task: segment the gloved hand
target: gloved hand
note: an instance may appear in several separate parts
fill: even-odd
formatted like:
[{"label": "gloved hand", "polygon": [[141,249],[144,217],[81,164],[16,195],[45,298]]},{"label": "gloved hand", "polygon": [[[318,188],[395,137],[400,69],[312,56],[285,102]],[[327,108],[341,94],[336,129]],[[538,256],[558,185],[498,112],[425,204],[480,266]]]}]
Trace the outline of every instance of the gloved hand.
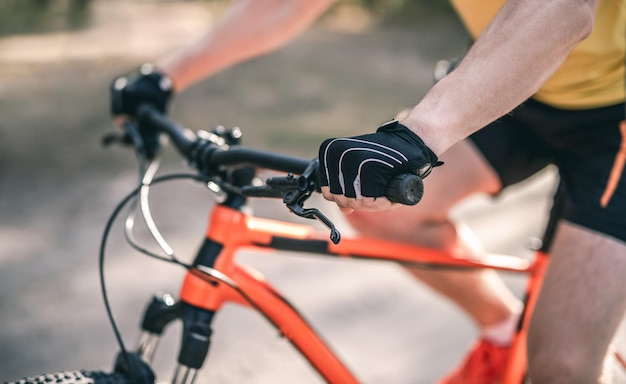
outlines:
[{"label": "gloved hand", "polygon": [[132,144],[140,155],[150,159],[155,157],[160,147],[159,134],[139,124],[134,120],[126,117],[136,118],[138,107],[145,103],[150,104],[161,112],[166,113],[167,105],[172,95],[172,83],[171,79],[159,71],[151,64],[144,64],[139,69],[138,73],[120,77],[114,80],[111,86],[111,113],[116,119],[116,124],[124,127],[123,137],[117,140],[123,143]]},{"label": "gloved hand", "polygon": [[374,133],[348,138],[335,138],[325,140],[320,147],[319,153],[321,186],[329,186],[331,194],[343,195],[350,198],[375,197],[383,196],[390,181],[397,175],[408,173],[416,174],[421,178],[426,177],[434,167],[443,164],[415,133],[397,121],[395,120],[383,125]]},{"label": "gloved hand", "polygon": [[113,116],[124,115],[135,116],[137,112],[137,108],[143,103],[149,103],[163,113],[167,112],[167,106],[172,94],[172,83],[171,79],[159,71],[151,64],[144,64],[139,68],[139,73],[131,75],[119,77],[112,82],[111,89],[111,112]]}]

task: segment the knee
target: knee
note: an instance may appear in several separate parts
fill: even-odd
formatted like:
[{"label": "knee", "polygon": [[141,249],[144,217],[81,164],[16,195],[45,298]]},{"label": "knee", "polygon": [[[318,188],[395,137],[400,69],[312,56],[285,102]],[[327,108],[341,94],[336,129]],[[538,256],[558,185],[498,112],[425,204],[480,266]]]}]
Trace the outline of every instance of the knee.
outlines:
[{"label": "knee", "polygon": [[395,215],[393,210],[384,214],[367,212],[357,211],[347,215],[347,220],[355,230],[364,236],[383,238],[391,240],[417,244],[438,248],[445,248],[450,245],[456,243],[457,235],[455,226],[448,219],[432,219],[426,220],[415,217],[407,217],[403,215]]},{"label": "knee", "polygon": [[362,211],[355,211],[346,216],[347,220],[354,229],[360,233],[369,236],[375,233],[388,232],[392,231],[391,227],[395,227],[397,226],[392,224],[388,227],[381,224],[384,222],[389,222],[393,223],[393,216],[389,215],[386,213],[373,213]]},{"label": "knee", "polygon": [[530,378],[533,383],[565,383],[569,384],[576,383],[592,383],[598,380],[599,372],[591,371],[592,364],[590,362],[594,357],[588,356],[584,345],[572,346],[563,346],[567,343],[558,343],[548,337],[542,340],[530,339],[528,346],[528,369]]},{"label": "knee", "polygon": [[549,353],[538,353],[533,355],[529,355],[528,368],[530,378],[533,383],[582,383],[579,372],[580,366],[584,362],[577,362],[567,351],[563,351],[559,354]]}]

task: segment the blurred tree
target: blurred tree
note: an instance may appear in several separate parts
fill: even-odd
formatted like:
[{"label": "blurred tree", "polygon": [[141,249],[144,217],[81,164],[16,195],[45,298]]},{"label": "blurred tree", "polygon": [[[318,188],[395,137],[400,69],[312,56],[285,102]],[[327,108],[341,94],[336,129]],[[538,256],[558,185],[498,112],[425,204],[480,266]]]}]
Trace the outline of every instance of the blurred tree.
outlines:
[{"label": "blurred tree", "polygon": [[[0,0],[0,36],[13,34],[38,33],[82,28],[88,25],[90,18],[90,5],[94,0]],[[350,6],[362,8],[378,18],[384,18],[395,22],[412,19],[426,10],[445,11],[451,10],[448,0],[343,0],[338,2],[339,6]],[[220,0],[204,0],[215,3],[228,1]],[[151,0],[156,2],[164,0]]]},{"label": "blurred tree", "polygon": [[411,13],[426,9],[451,10],[449,0],[348,0],[349,2],[363,7],[379,14],[387,16],[395,16],[403,14],[411,14]]},{"label": "blurred tree", "polygon": [[37,33],[80,28],[84,27],[89,23],[90,7],[91,0],[2,0],[0,3],[0,35],[20,34],[29,33]]}]

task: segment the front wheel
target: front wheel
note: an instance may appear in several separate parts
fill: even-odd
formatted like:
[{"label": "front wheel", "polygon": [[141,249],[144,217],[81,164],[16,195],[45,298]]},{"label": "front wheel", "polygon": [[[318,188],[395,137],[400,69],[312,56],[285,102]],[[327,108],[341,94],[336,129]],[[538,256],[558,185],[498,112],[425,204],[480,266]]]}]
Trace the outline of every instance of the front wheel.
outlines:
[{"label": "front wheel", "polygon": [[68,371],[42,375],[34,377],[25,378],[17,381],[4,383],[7,384],[89,384],[131,384],[131,380],[124,375],[119,373],[107,373],[100,371],[87,371],[82,370],[78,371]]},{"label": "front wheel", "polygon": [[[114,373],[108,373],[101,371],[93,371],[81,370],[60,372],[21,379],[21,380],[10,382],[5,382],[5,384],[155,384],[155,376],[148,364],[143,361],[137,353],[119,353],[116,358],[115,364]],[[128,363],[134,368],[130,371]]]}]

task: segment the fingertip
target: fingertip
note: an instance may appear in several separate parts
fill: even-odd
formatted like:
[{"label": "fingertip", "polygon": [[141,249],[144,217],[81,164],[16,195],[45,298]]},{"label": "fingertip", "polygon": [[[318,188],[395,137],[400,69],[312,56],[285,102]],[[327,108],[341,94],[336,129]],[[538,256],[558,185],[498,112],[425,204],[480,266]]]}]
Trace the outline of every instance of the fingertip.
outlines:
[{"label": "fingertip", "polygon": [[128,121],[130,120],[130,116],[123,114],[125,115],[117,115],[113,116],[113,121],[116,126],[121,127]]},{"label": "fingertip", "polygon": [[335,195],[331,193],[329,187],[327,186],[323,186],[325,187],[321,187],[321,192],[324,199],[328,201],[335,201]]},{"label": "fingertip", "polygon": [[378,205],[378,198],[368,197],[364,197],[360,202],[361,205],[365,207],[374,207]]}]

